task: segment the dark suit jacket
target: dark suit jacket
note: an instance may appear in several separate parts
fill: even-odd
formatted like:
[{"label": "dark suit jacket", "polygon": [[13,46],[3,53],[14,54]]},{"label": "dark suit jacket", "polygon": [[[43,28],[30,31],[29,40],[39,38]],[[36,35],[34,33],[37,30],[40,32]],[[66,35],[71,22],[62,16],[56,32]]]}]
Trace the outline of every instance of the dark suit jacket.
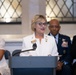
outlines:
[{"label": "dark suit jacket", "polygon": [[76,35],[74,36],[73,37],[71,49],[71,55],[73,59],[76,59]]},{"label": "dark suit jacket", "polygon": [[[60,60],[58,60],[63,62],[65,62],[63,61],[70,63],[71,63],[71,59],[70,52],[71,42],[70,37],[65,35],[59,34],[58,43],[57,45],[58,49],[59,55],[61,55]],[[64,43],[67,43],[66,47],[64,47]],[[50,34],[51,33],[47,34],[50,35]]]}]

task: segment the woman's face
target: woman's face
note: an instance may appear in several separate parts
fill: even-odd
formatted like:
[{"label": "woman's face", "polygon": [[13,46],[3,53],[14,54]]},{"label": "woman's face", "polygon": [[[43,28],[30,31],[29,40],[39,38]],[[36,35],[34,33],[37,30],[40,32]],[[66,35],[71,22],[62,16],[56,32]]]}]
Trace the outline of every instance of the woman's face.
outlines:
[{"label": "woman's face", "polygon": [[47,26],[47,24],[45,20],[43,19],[37,21],[35,26],[36,32],[36,33],[40,34],[44,34],[45,30]]}]

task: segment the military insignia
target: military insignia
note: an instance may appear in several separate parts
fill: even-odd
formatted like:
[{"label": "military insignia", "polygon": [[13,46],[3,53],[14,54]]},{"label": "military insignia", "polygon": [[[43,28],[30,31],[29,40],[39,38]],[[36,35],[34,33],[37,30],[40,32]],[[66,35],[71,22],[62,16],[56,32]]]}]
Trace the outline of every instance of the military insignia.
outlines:
[{"label": "military insignia", "polygon": [[31,43],[36,43],[36,40],[32,40]]},{"label": "military insignia", "polygon": [[60,46],[64,47],[68,47],[68,42],[64,39],[62,39],[62,45]]},{"label": "military insignia", "polygon": [[63,42],[65,42],[65,39],[62,39]]},{"label": "military insignia", "polygon": [[66,54],[66,50],[63,50],[63,54]]}]

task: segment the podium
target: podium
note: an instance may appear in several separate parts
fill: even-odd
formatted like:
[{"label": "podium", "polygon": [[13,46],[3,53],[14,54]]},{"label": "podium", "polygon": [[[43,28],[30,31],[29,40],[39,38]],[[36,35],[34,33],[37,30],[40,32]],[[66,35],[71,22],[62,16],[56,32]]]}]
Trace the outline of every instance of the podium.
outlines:
[{"label": "podium", "polygon": [[57,61],[57,57],[55,56],[33,56],[25,57],[27,56],[23,57],[17,56],[12,56],[14,57],[10,57],[9,60],[9,66],[11,71],[11,75],[56,75],[56,71]]}]

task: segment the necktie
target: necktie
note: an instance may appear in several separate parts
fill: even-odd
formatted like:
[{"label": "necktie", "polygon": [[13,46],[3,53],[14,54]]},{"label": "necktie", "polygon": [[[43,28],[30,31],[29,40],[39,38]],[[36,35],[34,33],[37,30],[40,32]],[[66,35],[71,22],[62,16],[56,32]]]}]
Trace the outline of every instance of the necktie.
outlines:
[{"label": "necktie", "polygon": [[57,44],[56,37],[57,36],[54,36],[56,44]]}]

